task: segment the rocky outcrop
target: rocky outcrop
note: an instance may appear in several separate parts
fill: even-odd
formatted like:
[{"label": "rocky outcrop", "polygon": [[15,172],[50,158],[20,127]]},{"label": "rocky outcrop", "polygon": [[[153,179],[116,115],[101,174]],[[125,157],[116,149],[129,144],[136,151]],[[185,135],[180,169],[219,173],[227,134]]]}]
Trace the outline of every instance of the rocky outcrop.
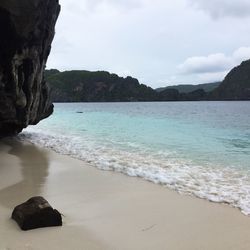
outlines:
[{"label": "rocky outcrop", "polygon": [[231,70],[219,87],[214,90],[211,94],[210,96],[210,100],[250,100],[250,60],[248,60],[243,62],[238,66]]},{"label": "rocky outcrop", "polygon": [[1,0],[0,3],[0,99],[0,136],[10,135],[18,133],[24,128],[31,124],[36,124],[41,120],[49,116],[53,111],[53,106],[50,100],[49,88],[44,79],[43,73],[48,56],[50,52],[52,42],[54,35],[54,29],[56,21],[60,11],[60,6],[57,0]]},{"label": "rocky outcrop", "polygon": [[21,204],[14,208],[12,215],[12,219],[16,221],[22,230],[28,230],[45,227],[62,226],[62,219],[61,215],[57,210],[52,208],[48,202],[48,201],[43,198],[44,197],[33,197],[24,203]]}]

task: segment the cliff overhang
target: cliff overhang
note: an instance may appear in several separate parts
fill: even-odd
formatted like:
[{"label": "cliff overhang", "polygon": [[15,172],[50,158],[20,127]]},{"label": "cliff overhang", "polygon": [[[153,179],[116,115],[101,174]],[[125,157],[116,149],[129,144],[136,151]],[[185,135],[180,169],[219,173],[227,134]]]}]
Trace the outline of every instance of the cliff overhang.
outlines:
[{"label": "cliff overhang", "polygon": [[50,98],[50,90],[48,85],[44,79],[44,71],[49,53],[51,49],[51,45],[55,32],[55,26],[60,10],[60,6],[57,0],[0,0],[0,31],[1,35],[0,44],[0,136],[14,135],[20,132],[29,125],[35,125],[41,120],[49,116],[53,113],[53,105]]}]

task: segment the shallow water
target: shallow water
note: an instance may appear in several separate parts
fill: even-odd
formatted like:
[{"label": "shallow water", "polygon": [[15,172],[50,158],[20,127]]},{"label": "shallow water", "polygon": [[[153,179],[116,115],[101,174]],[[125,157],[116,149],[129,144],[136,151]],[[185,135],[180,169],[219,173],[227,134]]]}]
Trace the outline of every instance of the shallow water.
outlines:
[{"label": "shallow water", "polygon": [[90,103],[56,104],[54,115],[43,121],[38,125],[27,129],[19,136],[42,146],[51,148],[60,153],[70,155],[88,162],[101,169],[118,171],[133,176],[137,176],[164,185],[181,193],[190,194],[216,202],[225,202],[241,209],[243,213],[250,214],[250,102],[158,102],[153,103]]}]

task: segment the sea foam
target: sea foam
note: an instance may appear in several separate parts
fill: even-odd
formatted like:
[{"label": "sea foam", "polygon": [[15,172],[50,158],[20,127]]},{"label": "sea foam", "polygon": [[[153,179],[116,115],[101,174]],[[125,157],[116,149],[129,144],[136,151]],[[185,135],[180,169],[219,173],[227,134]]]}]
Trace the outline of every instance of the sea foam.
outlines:
[{"label": "sea foam", "polygon": [[152,182],[163,185],[180,193],[191,195],[211,201],[230,204],[232,206],[238,208],[246,215],[250,215],[250,175],[247,170],[208,165],[202,166],[196,164],[186,159],[181,159],[176,152],[160,151],[153,153],[141,148],[139,145],[133,144],[127,145],[129,149],[115,146],[113,142],[105,142],[98,143],[90,138],[76,135],[60,135],[37,129],[28,129],[18,137],[22,140],[27,140],[37,145],[51,149],[61,154],[67,155],[84,161],[102,170],[116,171],[134,177],[139,177]]}]

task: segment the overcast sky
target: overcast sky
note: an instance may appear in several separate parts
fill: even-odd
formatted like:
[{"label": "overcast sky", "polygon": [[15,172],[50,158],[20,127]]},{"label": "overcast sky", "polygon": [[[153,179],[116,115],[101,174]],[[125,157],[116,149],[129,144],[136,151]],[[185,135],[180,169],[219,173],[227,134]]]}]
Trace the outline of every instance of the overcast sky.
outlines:
[{"label": "overcast sky", "polygon": [[222,80],[231,68],[237,65],[242,61],[250,58],[250,0],[112,0],[60,0],[62,10],[56,28],[56,35],[53,43],[50,57],[47,64],[47,68],[56,68],[60,70],[82,69],[87,70],[105,70],[123,76],[130,75],[139,79],[139,81],[153,87],[157,87],[183,83],[190,83],[195,84]]}]

